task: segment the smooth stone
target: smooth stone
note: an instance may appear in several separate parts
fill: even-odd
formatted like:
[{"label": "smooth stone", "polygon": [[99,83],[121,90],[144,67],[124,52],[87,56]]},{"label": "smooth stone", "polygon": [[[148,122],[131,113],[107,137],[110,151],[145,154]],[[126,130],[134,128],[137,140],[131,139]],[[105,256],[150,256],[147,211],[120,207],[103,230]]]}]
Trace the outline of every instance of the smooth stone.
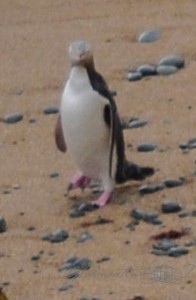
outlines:
[{"label": "smooth stone", "polygon": [[162,183],[159,183],[155,184],[148,184],[142,185],[139,189],[139,193],[143,195],[146,194],[153,193],[164,189],[165,187],[166,186]]},{"label": "smooth stone", "polygon": [[147,30],[143,32],[138,36],[137,41],[141,43],[150,43],[155,41],[159,39],[160,37],[160,30],[156,28]]},{"label": "smooth stone", "polygon": [[153,248],[158,250],[165,251],[167,252],[170,249],[174,247],[177,247],[178,246],[173,240],[169,239],[164,239],[157,242],[157,243],[153,245]]},{"label": "smooth stone", "polygon": [[195,169],[192,173],[195,177],[196,175],[196,171]]},{"label": "smooth stone", "polygon": [[192,209],[191,215],[194,217],[196,217],[196,209],[194,209],[193,211]]},{"label": "smooth stone", "polygon": [[67,275],[68,280],[69,279],[74,279],[79,277],[79,272],[78,271],[75,271],[70,273]]},{"label": "smooth stone", "polygon": [[193,144],[189,144],[189,149],[195,149],[196,147],[196,143],[191,143]]},{"label": "smooth stone", "polygon": [[50,242],[53,243],[57,243],[65,241],[69,236],[68,232],[64,230],[60,229],[59,229],[55,231],[54,231],[51,236],[50,238]]},{"label": "smooth stone", "polygon": [[134,300],[145,300],[144,296],[141,295],[141,294],[137,294],[131,299]]},{"label": "smooth stone", "polygon": [[59,287],[59,291],[66,291],[73,287],[72,285],[68,284],[63,284],[63,285]]},{"label": "smooth stone", "polygon": [[5,218],[2,216],[0,216],[0,233],[2,233],[6,232],[7,228],[7,226]]},{"label": "smooth stone", "polygon": [[86,240],[91,240],[93,237],[89,232],[85,231],[86,232],[82,232],[77,240],[78,243],[82,243],[88,241]]},{"label": "smooth stone", "polygon": [[177,215],[181,218],[182,218],[190,216],[190,213],[187,211],[182,211]]},{"label": "smooth stone", "polygon": [[154,249],[151,251],[151,255],[152,254],[159,256],[163,256],[167,255],[167,252],[162,250],[156,249]]},{"label": "smooth stone", "polygon": [[129,71],[127,74],[127,79],[130,81],[136,81],[141,79],[142,77],[142,76],[141,72],[135,71]]},{"label": "smooth stone", "polygon": [[40,254],[33,254],[31,257],[32,262],[33,261],[36,261],[40,259],[41,258]]},{"label": "smooth stone", "polygon": [[143,75],[141,76],[150,76],[155,75],[157,74],[156,70],[156,66],[155,65],[145,64],[143,65],[142,65],[137,68],[137,72],[139,72]]},{"label": "smooth stone", "polygon": [[170,65],[172,66],[168,65],[159,65],[156,70],[157,70],[157,74],[160,75],[166,75],[164,76],[170,75],[176,73],[178,69],[177,68],[177,67]]},{"label": "smooth stone", "polygon": [[80,217],[85,216],[85,212],[81,210],[76,209],[78,208],[74,208],[70,211],[69,216],[71,218],[76,218]]},{"label": "smooth stone", "polygon": [[103,257],[102,258],[97,260],[97,263],[100,263],[105,262],[110,260],[111,258],[107,256]]},{"label": "smooth stone", "polygon": [[149,142],[145,142],[140,144],[137,146],[137,151],[142,152],[148,152],[153,151],[155,150],[157,146],[154,144]]},{"label": "smooth stone", "polygon": [[16,112],[14,113],[8,114],[6,117],[5,115],[4,122],[8,124],[13,124],[18,122],[22,120],[23,118],[23,114],[22,114],[18,112]]},{"label": "smooth stone", "polygon": [[189,148],[189,145],[186,143],[183,143],[179,144],[179,147],[183,150],[185,150]]},{"label": "smooth stone", "polygon": [[52,178],[55,178],[60,176],[60,173],[58,172],[54,172],[49,175],[51,179]]},{"label": "smooth stone", "polygon": [[179,55],[171,54],[173,55],[169,55],[163,58],[159,61],[158,65],[162,65],[175,66],[177,68],[183,68],[185,64],[185,62],[183,58]]},{"label": "smooth stone", "polygon": [[59,112],[59,108],[53,105],[52,105],[50,106],[49,106],[43,109],[43,113],[46,114],[55,114]]},{"label": "smooth stone", "polygon": [[87,258],[80,258],[73,256],[75,257],[72,257],[65,261],[60,268],[59,271],[61,271],[65,269],[75,269],[86,270],[90,268],[92,264],[91,260]]},{"label": "smooth stone", "polygon": [[133,208],[131,212],[130,211],[130,216],[136,219],[137,220],[143,220],[145,218],[146,214],[146,212],[142,209],[137,208]]},{"label": "smooth stone", "polygon": [[128,124],[128,128],[137,128],[142,127],[148,124],[148,121],[146,120],[132,120],[134,121],[130,121]]},{"label": "smooth stone", "polygon": [[52,234],[51,232],[47,232],[43,234],[42,233],[41,239],[44,241],[50,241]]},{"label": "smooth stone", "polygon": [[186,247],[180,246],[175,246],[177,247],[173,247],[169,249],[168,254],[170,256],[174,257],[178,257],[182,255],[185,255],[189,253],[189,251]]},{"label": "smooth stone", "polygon": [[163,183],[167,186],[166,187],[170,188],[182,185],[184,183],[184,179],[180,178],[176,179],[167,178],[169,179],[165,179]]},{"label": "smooth stone", "polygon": [[170,199],[172,200],[167,200],[162,203],[161,208],[163,213],[176,213],[182,210],[182,206],[175,200],[174,200]]},{"label": "smooth stone", "polygon": [[88,203],[83,203],[78,206],[78,210],[86,212],[88,212],[96,210],[98,207],[96,204]]}]

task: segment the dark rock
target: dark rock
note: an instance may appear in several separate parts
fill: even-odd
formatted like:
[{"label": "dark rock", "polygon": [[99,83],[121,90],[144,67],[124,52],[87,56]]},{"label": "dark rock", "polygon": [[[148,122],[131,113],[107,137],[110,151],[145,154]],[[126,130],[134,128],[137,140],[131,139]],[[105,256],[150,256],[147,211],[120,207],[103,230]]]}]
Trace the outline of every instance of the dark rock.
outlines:
[{"label": "dark rock", "polygon": [[52,178],[55,178],[60,176],[60,173],[58,172],[54,172],[49,175],[51,179]]},{"label": "dark rock", "polygon": [[43,113],[46,114],[57,114],[59,112],[59,108],[53,105],[49,106],[47,106],[47,107],[43,109]]},{"label": "dark rock", "polygon": [[155,150],[157,146],[154,144],[149,142],[146,142],[142,143],[137,146],[137,150],[140,152],[147,152]]},{"label": "dark rock", "polygon": [[180,246],[175,246],[177,247],[173,247],[169,249],[168,254],[168,255],[173,257],[177,257],[188,254],[189,252],[189,251],[186,247]]},{"label": "dark rock", "polygon": [[88,212],[96,210],[99,207],[95,204],[89,203],[81,203],[83,204],[79,204],[79,205],[74,207],[71,211],[69,215],[71,218],[75,218],[79,217],[84,216],[86,212]]},{"label": "dark rock", "polygon": [[78,243],[82,243],[88,241],[86,240],[91,240],[93,237],[89,232],[85,231],[86,232],[82,232],[77,240]]},{"label": "dark rock", "polygon": [[50,238],[50,242],[53,243],[57,243],[65,241],[69,236],[68,232],[64,230],[60,229],[59,229],[55,231],[54,231],[51,236]]},{"label": "dark rock", "polygon": [[78,271],[75,271],[70,273],[67,275],[68,280],[69,279],[74,279],[79,277],[79,272]]},{"label": "dark rock", "polygon": [[194,217],[196,217],[196,209],[192,210],[191,216],[192,215]]},{"label": "dark rock", "polygon": [[167,200],[163,202],[161,208],[163,213],[176,213],[182,210],[182,206],[175,200],[174,200],[170,199],[172,200]]},{"label": "dark rock", "polygon": [[130,216],[134,217],[137,220],[142,220],[146,222],[154,225],[158,225],[162,223],[162,221],[158,219],[158,214],[155,212],[149,212],[136,208],[135,208],[130,212]]},{"label": "dark rock", "polygon": [[136,219],[132,221],[127,224],[126,227],[133,231],[134,229],[135,231],[135,226],[139,224],[139,220],[136,220]]},{"label": "dark rock", "polygon": [[140,295],[141,294],[137,294],[130,300],[145,300],[144,296]]},{"label": "dark rock", "polygon": [[179,55],[171,54],[173,55],[169,55],[163,58],[159,61],[159,65],[175,66],[177,68],[183,68],[185,64],[185,62],[183,58]]},{"label": "dark rock", "polygon": [[22,120],[23,118],[23,114],[22,114],[18,112],[16,112],[14,113],[8,114],[6,117],[5,115],[4,122],[8,124],[13,124],[18,122]]},{"label": "dark rock", "polygon": [[69,214],[70,217],[72,218],[76,218],[81,217],[85,215],[85,212],[83,211],[81,211],[76,208],[75,208],[71,210]]},{"label": "dark rock", "polygon": [[106,256],[104,257],[103,257],[97,260],[97,263],[100,263],[105,262],[110,260],[111,258],[107,256]]},{"label": "dark rock", "polygon": [[190,216],[190,213],[189,212],[184,210],[185,211],[181,211],[178,215],[181,219],[182,218]]},{"label": "dark rock", "polygon": [[26,229],[29,231],[34,231],[35,229],[36,228],[32,225],[31,225]]},{"label": "dark rock", "polygon": [[136,81],[141,79],[142,78],[142,74],[140,72],[136,71],[129,71],[127,74],[127,79],[130,81]]},{"label": "dark rock", "polygon": [[152,29],[150,29],[146,31],[143,32],[138,36],[137,41],[141,43],[150,43],[155,41],[159,39],[160,37],[160,30],[156,28]]},{"label": "dark rock", "polygon": [[140,194],[143,194],[141,195],[146,194],[153,193],[161,190],[165,188],[165,184],[161,183],[156,183],[158,184],[146,184],[140,187],[139,190]]},{"label": "dark rock", "polygon": [[166,187],[170,188],[182,185],[184,183],[184,179],[180,178],[176,179],[167,178],[169,179],[165,179],[163,183],[167,186]]},{"label": "dark rock", "polygon": [[150,76],[158,74],[156,72],[156,66],[148,64],[144,64],[137,68],[137,71],[141,73],[143,77],[144,76]]},{"label": "dark rock", "polygon": [[73,287],[72,285],[68,284],[64,283],[66,284],[63,284],[63,285],[59,287],[59,291],[66,291]]},{"label": "dark rock", "polygon": [[59,270],[60,271],[67,269],[67,270],[70,269],[75,269],[86,270],[90,268],[92,264],[91,260],[87,258],[80,258],[73,256],[75,257],[72,257],[65,261],[62,265]]},{"label": "dark rock", "polygon": [[36,119],[34,118],[30,118],[29,121],[30,124],[32,124],[36,123]]},{"label": "dark rock", "polygon": [[183,144],[179,144],[179,147],[183,150],[187,150],[189,147],[190,146],[186,143],[181,143]]},{"label": "dark rock", "polygon": [[0,233],[2,233],[6,232],[7,228],[7,226],[5,218],[2,216],[0,216]]},{"label": "dark rock", "polygon": [[50,241],[52,234],[51,232],[48,232],[44,233],[41,237],[42,240],[45,241]]},{"label": "dark rock", "polygon": [[166,75],[164,76],[170,75],[176,73],[178,69],[174,66],[170,65],[172,66],[168,65],[159,65],[156,70],[158,75]]},{"label": "dark rock", "polygon": [[151,251],[151,255],[152,254],[159,256],[163,256],[167,255],[167,252],[162,250],[156,249],[154,249]]},{"label": "dark rock", "polygon": [[146,214],[146,213],[143,209],[136,208],[132,209],[132,211],[130,212],[130,216],[131,216],[136,219],[139,220],[143,220],[145,218]]},{"label": "dark rock", "polygon": [[41,258],[40,254],[34,254],[31,256],[31,260],[36,261],[37,261]]}]

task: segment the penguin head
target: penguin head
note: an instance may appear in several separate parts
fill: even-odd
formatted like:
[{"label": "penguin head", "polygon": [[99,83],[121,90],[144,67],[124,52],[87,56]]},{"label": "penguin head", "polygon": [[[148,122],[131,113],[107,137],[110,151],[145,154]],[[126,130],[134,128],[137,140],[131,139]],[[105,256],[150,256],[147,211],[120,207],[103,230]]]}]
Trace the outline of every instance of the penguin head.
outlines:
[{"label": "penguin head", "polygon": [[77,40],[73,42],[69,45],[68,51],[71,62],[72,65],[76,65],[85,66],[85,65],[93,62],[93,55],[91,45],[87,41],[83,40]]}]

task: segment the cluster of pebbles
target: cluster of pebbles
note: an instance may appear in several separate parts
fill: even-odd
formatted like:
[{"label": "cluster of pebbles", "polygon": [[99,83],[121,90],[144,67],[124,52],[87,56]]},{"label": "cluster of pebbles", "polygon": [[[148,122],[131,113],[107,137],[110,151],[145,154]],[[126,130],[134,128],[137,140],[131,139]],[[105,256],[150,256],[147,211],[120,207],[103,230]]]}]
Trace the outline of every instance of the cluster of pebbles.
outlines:
[{"label": "cluster of pebbles", "polygon": [[[126,227],[134,231],[141,222],[158,226],[163,224],[161,217],[166,214],[178,214],[179,217],[196,217],[196,210],[190,211],[185,210],[179,202],[174,199],[167,199],[162,202],[160,209],[160,213],[153,211],[147,211],[142,208],[133,208],[129,214],[131,220]],[[156,64],[148,64],[142,65],[135,69],[128,72],[127,77],[129,81],[133,81],[138,80],[146,76],[163,75],[167,75],[172,74],[184,67],[185,63],[184,59],[178,55],[170,55],[163,58]],[[71,256],[65,259],[58,269],[59,272],[67,272],[65,283],[57,289],[61,292],[74,288],[74,280],[81,276],[82,272],[87,272],[91,267],[93,263],[110,263],[111,258],[107,256],[102,257],[95,262],[86,257]],[[177,257],[188,254],[191,247],[196,246],[196,239],[188,240],[182,245],[176,242],[176,238],[166,234],[152,243],[151,255]],[[159,183],[147,184],[140,187],[138,192],[143,196],[146,194],[157,192],[165,188],[172,188],[180,186],[187,180],[183,177],[175,178],[168,178]],[[58,243],[68,243],[73,237],[66,229],[57,229],[56,230],[42,234],[41,239],[43,242]],[[69,213],[70,218],[84,217],[89,212],[94,211],[97,207],[89,203],[82,203],[74,205]],[[157,28],[141,33],[137,40],[141,43],[148,43],[156,41],[160,38],[160,32]],[[133,129],[145,126],[150,122],[147,120],[140,120],[132,116],[127,122],[122,121],[122,129]],[[18,111],[7,115],[2,120],[7,124],[14,124],[24,120],[24,115]],[[94,237],[90,231],[82,231],[76,239],[76,243],[93,242]],[[154,151],[158,147],[154,143],[148,142],[143,142],[137,146],[137,151],[142,152]],[[188,151],[196,148],[196,138],[192,138],[185,143],[180,144],[179,147],[184,151]],[[43,114],[48,115],[58,113],[59,109],[54,104],[43,108]],[[4,234],[9,228],[4,217],[0,215],[0,234]],[[37,263],[43,255],[44,251],[40,251],[31,255],[31,260]],[[92,225],[106,224],[111,220],[105,220],[99,217]],[[98,296],[91,297],[84,297],[79,300],[101,300]],[[132,297],[133,300],[145,300],[144,296],[138,294]],[[92,192],[100,192],[99,184],[95,186],[91,186]],[[50,174],[50,178],[57,178],[59,175],[58,171]],[[35,123],[37,119],[31,118],[28,123]],[[30,226],[27,230],[32,231],[36,228]],[[115,96],[116,92],[111,91],[111,95]],[[49,255],[55,255],[52,251]],[[125,244],[130,244],[128,240]],[[1,257],[4,255],[0,253]]]}]

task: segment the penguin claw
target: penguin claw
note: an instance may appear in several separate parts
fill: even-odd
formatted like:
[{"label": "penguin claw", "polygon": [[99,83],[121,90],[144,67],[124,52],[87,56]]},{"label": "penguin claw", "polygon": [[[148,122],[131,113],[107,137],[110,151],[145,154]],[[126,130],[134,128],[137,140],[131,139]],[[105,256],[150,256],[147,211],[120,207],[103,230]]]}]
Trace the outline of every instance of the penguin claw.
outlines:
[{"label": "penguin claw", "polygon": [[106,191],[102,193],[98,199],[91,202],[91,204],[95,205],[99,207],[101,207],[105,206],[108,201],[109,203],[110,198],[111,200],[112,193],[110,192],[106,192]]}]

